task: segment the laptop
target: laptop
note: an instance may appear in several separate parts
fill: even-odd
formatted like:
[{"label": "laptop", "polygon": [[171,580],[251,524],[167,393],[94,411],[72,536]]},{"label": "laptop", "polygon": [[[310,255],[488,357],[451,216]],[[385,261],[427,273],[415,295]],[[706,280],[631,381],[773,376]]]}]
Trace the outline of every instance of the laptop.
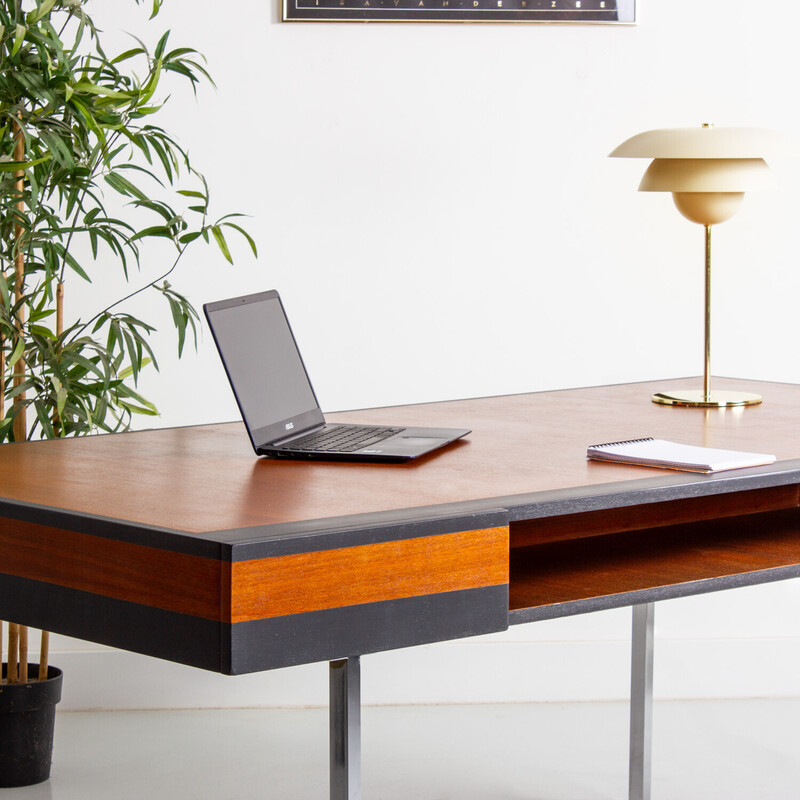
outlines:
[{"label": "laptop", "polygon": [[279,458],[387,462],[408,461],[442,447],[470,433],[465,429],[382,426],[327,423],[320,409],[278,293],[273,290],[205,304],[203,308],[255,452],[260,456]]}]

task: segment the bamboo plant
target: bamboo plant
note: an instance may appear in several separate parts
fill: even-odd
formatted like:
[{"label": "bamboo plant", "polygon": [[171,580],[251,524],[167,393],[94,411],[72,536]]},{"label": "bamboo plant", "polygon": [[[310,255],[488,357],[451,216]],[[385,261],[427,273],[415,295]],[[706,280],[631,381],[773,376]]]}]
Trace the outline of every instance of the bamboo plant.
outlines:
[{"label": "bamboo plant", "polygon": [[[112,56],[105,52],[102,35],[81,0],[0,0],[0,381],[0,443],[128,430],[134,415],[156,415],[158,410],[136,388],[143,369],[159,369],[154,349],[155,325],[131,314],[129,300],[144,292],[156,293],[169,305],[180,356],[188,339],[196,342],[198,315],[191,303],[168,280],[190,246],[202,242],[215,244],[226,261],[233,262],[227,234],[242,236],[255,255],[256,245],[232,213],[212,221],[207,181],[190,163],[187,152],[153,120],[165,105],[166,83],[185,82],[194,90],[201,81],[211,81],[201,56],[191,47],[171,47],[167,31],[152,48],[132,37],[130,49]],[[67,287],[100,280],[120,270],[126,290],[83,318],[69,314]],[[8,681],[27,681],[27,629],[8,623]],[[172,252],[153,278],[151,251],[166,240]],[[155,19],[164,0],[133,0]],[[40,677],[47,676],[47,637],[44,632],[40,657]],[[154,249],[163,259],[163,246]]]}]

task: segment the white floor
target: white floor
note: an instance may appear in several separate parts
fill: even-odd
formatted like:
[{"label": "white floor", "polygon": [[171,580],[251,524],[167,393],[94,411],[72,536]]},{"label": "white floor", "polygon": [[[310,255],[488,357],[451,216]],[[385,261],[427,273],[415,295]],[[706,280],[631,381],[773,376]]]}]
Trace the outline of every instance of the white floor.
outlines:
[{"label": "white floor", "polygon": [[[627,796],[627,704],[621,703],[369,707],[363,710],[363,800],[624,800]],[[198,711],[58,712],[54,761],[51,780],[36,787],[0,790],[0,800],[141,800],[327,800],[327,713],[326,709],[205,710]],[[796,800],[800,795],[800,699],[657,702],[654,715],[653,800]]]}]

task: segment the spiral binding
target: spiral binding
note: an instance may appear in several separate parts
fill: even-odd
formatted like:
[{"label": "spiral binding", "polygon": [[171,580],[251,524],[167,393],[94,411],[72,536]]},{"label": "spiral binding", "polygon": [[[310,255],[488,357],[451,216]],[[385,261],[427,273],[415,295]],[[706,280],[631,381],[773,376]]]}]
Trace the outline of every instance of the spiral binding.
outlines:
[{"label": "spiral binding", "polygon": [[643,442],[654,441],[654,437],[645,437],[643,438],[633,439],[593,445],[589,449],[599,449],[612,447],[626,445]]}]

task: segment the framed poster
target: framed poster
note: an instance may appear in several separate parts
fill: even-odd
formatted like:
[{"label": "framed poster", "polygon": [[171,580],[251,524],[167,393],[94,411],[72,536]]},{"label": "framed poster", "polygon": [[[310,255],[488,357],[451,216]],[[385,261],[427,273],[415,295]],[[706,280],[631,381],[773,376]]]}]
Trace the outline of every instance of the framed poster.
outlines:
[{"label": "framed poster", "polygon": [[323,21],[448,22],[629,23],[635,23],[635,0],[283,0],[283,21]]}]

